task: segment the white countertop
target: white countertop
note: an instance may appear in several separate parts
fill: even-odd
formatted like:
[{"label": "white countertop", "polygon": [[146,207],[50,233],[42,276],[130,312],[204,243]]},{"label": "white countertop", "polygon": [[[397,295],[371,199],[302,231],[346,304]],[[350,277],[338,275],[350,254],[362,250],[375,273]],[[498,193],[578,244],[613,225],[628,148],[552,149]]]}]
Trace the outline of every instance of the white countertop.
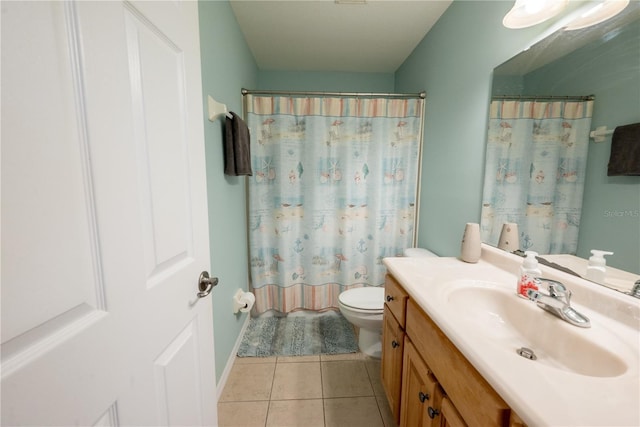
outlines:
[{"label": "white countertop", "polygon": [[[530,310],[532,302],[518,297],[515,292],[516,280],[521,258],[484,245],[481,260],[473,265],[454,258],[385,258],[384,262],[388,270],[403,286],[410,296],[434,321],[469,361],[514,411],[530,426],[640,426],[640,300],[593,284],[582,279],[542,266],[543,277],[562,281],[573,293],[571,306],[591,319],[592,328],[577,328],[558,318],[557,328],[576,328],[567,332],[599,343],[606,343],[608,350],[626,363],[625,373],[615,376],[590,376],[580,374],[518,356],[513,348],[505,348],[501,342],[486,338],[491,335],[474,333],[443,301],[443,283],[464,279],[489,281],[512,291],[513,301],[518,310]],[[541,316],[552,316],[543,310],[535,307]]]}]

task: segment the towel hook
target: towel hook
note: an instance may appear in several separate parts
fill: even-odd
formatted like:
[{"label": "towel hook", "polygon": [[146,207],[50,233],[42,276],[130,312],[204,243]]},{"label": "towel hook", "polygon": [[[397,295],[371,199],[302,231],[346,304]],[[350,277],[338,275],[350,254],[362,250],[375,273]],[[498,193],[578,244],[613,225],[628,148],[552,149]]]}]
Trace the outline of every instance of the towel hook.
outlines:
[{"label": "towel hook", "polygon": [[224,114],[227,117],[231,119],[233,118],[232,114],[228,110],[226,105],[217,101],[212,97],[208,94],[208,111],[209,117],[208,117],[210,121],[214,121],[220,116]]},{"label": "towel hook", "polygon": [[613,134],[614,130],[608,130],[606,126],[600,126],[595,129],[595,130],[590,132],[590,138],[593,138],[595,143],[604,142],[606,138],[605,137],[609,135]]}]

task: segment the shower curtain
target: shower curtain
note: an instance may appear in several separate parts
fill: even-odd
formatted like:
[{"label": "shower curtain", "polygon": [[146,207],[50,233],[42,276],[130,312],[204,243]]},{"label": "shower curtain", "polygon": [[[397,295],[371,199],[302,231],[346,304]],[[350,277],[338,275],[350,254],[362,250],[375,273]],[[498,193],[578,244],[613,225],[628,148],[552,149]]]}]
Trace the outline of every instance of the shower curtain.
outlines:
[{"label": "shower curtain", "polygon": [[423,99],[246,95],[247,122],[250,129],[253,176],[249,180],[249,245],[251,278],[257,313],[273,310],[284,313],[300,309],[319,311],[338,307],[337,296],[345,289],[364,286],[383,286],[385,270],[382,261],[383,257],[400,255],[413,244],[421,133]]},{"label": "shower curtain", "polygon": [[593,101],[517,101],[495,100],[491,102],[481,220],[482,241],[497,245],[503,223],[514,222],[518,224],[521,250],[531,250],[542,254],[559,253],[576,254],[593,105]]}]

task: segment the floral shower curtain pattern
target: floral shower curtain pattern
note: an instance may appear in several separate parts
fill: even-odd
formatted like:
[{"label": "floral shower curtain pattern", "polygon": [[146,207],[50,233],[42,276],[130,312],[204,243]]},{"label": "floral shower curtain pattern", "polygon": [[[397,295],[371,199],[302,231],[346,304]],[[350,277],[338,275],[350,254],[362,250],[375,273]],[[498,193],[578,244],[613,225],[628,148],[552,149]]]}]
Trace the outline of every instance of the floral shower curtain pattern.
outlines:
[{"label": "floral shower curtain pattern", "polygon": [[251,133],[251,150],[254,175],[249,182],[249,245],[251,278],[258,313],[273,310],[285,313],[299,309],[322,310],[338,307],[337,297],[341,291],[354,287],[384,285],[383,257],[399,255],[413,243],[423,99],[264,96],[247,95],[247,120]]},{"label": "floral shower curtain pattern", "polygon": [[520,250],[532,250],[542,254],[557,253],[576,253],[592,114],[594,100],[580,101],[518,101],[496,100],[491,102],[481,222],[482,241],[497,245],[503,222],[517,222],[520,233]]}]

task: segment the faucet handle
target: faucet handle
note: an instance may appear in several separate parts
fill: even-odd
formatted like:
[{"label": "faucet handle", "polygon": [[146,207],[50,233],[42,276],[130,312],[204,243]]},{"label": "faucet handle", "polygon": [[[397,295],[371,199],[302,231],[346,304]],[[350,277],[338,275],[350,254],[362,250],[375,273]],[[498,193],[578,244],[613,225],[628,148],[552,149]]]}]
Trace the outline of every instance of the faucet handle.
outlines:
[{"label": "faucet handle", "polygon": [[550,293],[555,293],[556,295],[560,295],[566,292],[567,290],[565,286],[560,282],[555,280],[543,278],[539,278],[537,279],[540,285],[541,284],[545,284],[547,288]]},{"label": "faucet handle", "polygon": [[569,292],[564,285],[557,283],[559,284],[553,283],[549,283],[548,286],[549,291],[551,295],[555,296],[559,296],[563,295],[567,292]]},{"label": "faucet handle", "polygon": [[564,295],[563,293],[567,305],[570,305],[570,301],[572,294],[572,292],[568,289],[565,288]]},{"label": "faucet handle", "polygon": [[634,283],[634,284],[631,291],[630,290],[629,294],[637,298],[640,298],[640,279]]},{"label": "faucet handle", "polygon": [[569,305],[570,299],[572,294],[570,290],[565,287],[565,285],[558,281],[550,279],[541,278],[537,280],[542,284],[546,284],[550,296],[554,298],[559,299],[564,298]]}]

